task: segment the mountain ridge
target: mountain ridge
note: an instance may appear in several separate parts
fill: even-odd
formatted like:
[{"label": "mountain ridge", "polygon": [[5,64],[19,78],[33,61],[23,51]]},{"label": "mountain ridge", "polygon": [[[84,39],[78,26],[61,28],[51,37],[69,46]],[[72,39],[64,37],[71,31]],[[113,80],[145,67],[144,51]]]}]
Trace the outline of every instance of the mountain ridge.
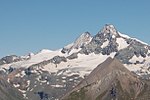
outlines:
[{"label": "mountain ridge", "polygon": [[[89,76],[82,81],[67,95],[62,98],[62,100],[77,100],[75,99],[82,100],[105,100],[112,99],[125,100],[128,98],[128,100],[134,98],[132,99],[140,98],[144,98],[142,97],[138,97],[140,93],[144,90],[145,86],[144,88],[145,83],[139,79],[123,66],[120,61],[115,58],[114,59],[110,58],[107,58],[107,60],[99,65],[91,72]],[[114,97],[112,96],[111,98],[111,93],[109,93],[109,90],[111,90],[111,88],[115,88],[115,92]],[[120,85],[120,88],[122,88],[122,90],[121,92],[117,86],[118,86],[118,81]],[[81,94],[80,94],[81,92],[80,91],[84,92]],[[124,97],[126,96],[126,95],[130,97]],[[85,89],[84,91],[81,89]],[[130,89],[132,89],[132,93],[131,91]],[[84,96],[80,96],[83,95],[84,93]],[[64,99],[67,98],[69,99]],[[122,97],[121,95],[122,93]]]},{"label": "mountain ridge", "polygon": [[[24,96],[24,98],[30,98],[30,100],[41,100],[42,97],[46,100],[50,99],[52,100],[59,99],[79,84],[82,80],[87,78],[90,73],[100,64],[104,62],[109,57],[118,59],[129,71],[134,73],[140,78],[148,80],[150,79],[150,46],[137,40],[138,39],[133,39],[125,35],[120,33],[113,25],[107,23],[95,36],[91,36],[89,32],[85,32],[80,36],[73,42],[67,46],[58,50],[53,51],[44,49],[39,52],[34,54],[32,52],[28,55],[19,57],[17,56],[10,56],[0,59],[0,66],[0,75],[5,76],[6,80],[10,80],[7,82],[12,85],[21,92]],[[94,78],[93,78],[87,82],[91,82]],[[108,71],[110,74],[114,74],[112,72]]]}]

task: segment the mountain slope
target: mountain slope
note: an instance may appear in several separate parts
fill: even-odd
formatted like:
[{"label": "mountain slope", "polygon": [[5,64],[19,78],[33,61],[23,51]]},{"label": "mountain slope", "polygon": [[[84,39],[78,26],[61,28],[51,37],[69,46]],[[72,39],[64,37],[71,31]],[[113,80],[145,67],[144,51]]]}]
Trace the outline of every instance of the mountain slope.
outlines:
[{"label": "mountain slope", "polygon": [[86,32],[82,34],[75,40],[76,41],[64,47],[61,51],[63,53],[68,53],[68,54],[73,52],[74,51],[79,51],[81,47],[85,46],[86,45],[91,41],[92,37],[90,33],[88,32]]},{"label": "mountain slope", "polygon": [[139,100],[143,99],[146,100],[149,98],[144,95],[145,94],[149,95],[149,91],[145,90],[148,85],[143,81],[139,79],[132,73],[123,66],[120,61],[115,58],[114,59],[110,58],[108,58],[108,59],[93,70],[90,75],[78,84],[69,94],[65,96],[63,100],[114,100],[131,100],[129,99]]},{"label": "mountain slope", "polygon": [[8,83],[2,78],[0,78],[0,100],[26,100],[24,99],[23,99],[23,95],[15,88]]}]

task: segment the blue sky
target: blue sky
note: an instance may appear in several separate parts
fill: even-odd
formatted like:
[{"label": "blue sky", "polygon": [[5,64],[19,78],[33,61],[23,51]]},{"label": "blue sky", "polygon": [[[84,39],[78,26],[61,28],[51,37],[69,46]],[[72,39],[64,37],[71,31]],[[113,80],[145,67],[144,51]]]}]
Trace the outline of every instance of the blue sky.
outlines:
[{"label": "blue sky", "polygon": [[61,48],[74,40],[81,34],[86,31],[89,31],[93,36],[107,23],[111,23],[115,25],[118,30],[132,37],[135,37],[141,40],[150,44],[149,37],[150,39],[150,0],[0,0],[0,57],[5,56],[11,54],[24,55],[29,53],[27,52],[37,52],[44,48],[55,50],[56,49]]}]

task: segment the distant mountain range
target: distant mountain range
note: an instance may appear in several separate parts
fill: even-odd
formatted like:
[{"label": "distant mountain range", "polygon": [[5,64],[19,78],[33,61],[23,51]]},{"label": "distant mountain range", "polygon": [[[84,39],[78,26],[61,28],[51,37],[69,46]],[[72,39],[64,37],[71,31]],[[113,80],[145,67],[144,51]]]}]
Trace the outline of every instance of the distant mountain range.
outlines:
[{"label": "distant mountain range", "polygon": [[[6,84],[9,86],[12,92],[3,93],[3,91],[9,91],[9,89],[7,88],[0,89],[0,96],[8,97],[7,94],[11,98],[15,100],[21,100],[20,98],[27,100],[84,100],[142,100],[146,100],[150,99],[150,90],[149,86],[150,72],[150,47],[148,44],[141,41],[135,38],[132,38],[119,32],[114,26],[110,24],[106,24],[97,34],[93,36],[88,32],[82,34],[73,42],[63,48],[59,49],[55,51],[44,49],[39,52],[35,54],[31,53],[29,55],[21,56],[12,55],[4,57],[0,59],[0,73],[1,77],[0,80],[5,83],[0,85],[0,87]],[[0,100],[11,100],[8,99],[0,98]],[[17,93],[17,95],[12,93]],[[12,96],[17,98],[12,98]]]}]

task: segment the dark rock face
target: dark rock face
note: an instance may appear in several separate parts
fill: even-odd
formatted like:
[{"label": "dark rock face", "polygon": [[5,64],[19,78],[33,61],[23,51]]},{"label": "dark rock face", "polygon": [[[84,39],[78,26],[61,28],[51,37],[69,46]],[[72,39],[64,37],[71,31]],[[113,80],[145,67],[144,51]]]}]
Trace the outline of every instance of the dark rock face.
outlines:
[{"label": "dark rock face", "polygon": [[148,50],[149,50],[147,46],[135,40],[129,39],[126,41],[130,44],[127,48],[123,49],[116,53],[115,57],[121,61],[123,61],[121,62],[125,64],[129,64],[132,63],[128,61],[134,56],[134,55],[138,57],[141,56],[144,58],[148,55]]},{"label": "dark rock face", "polygon": [[[130,62],[130,59],[134,56],[138,57],[140,56],[144,58],[145,58],[145,57],[150,55],[148,52],[148,50],[150,50],[149,46],[138,41],[138,40],[130,38],[123,37],[119,35],[118,31],[116,30],[114,26],[108,25],[107,25],[99,32],[93,37],[90,43],[84,46],[83,47],[79,52],[79,53],[88,55],[89,54],[95,52],[93,53],[98,54],[102,53],[104,55],[110,55],[112,53],[116,53],[115,57],[119,60],[124,64],[132,64],[132,62]],[[122,49],[117,49],[119,48],[119,44],[117,43],[117,39],[120,38],[124,39],[124,40],[128,45],[127,47]],[[136,61],[138,62],[134,64],[136,64],[140,63],[140,64],[144,63],[144,59],[143,61]],[[108,43],[104,48],[103,46],[107,41]]]},{"label": "dark rock face", "polygon": [[106,46],[106,47],[102,49],[102,54],[105,55],[109,55],[113,52],[117,52],[118,51],[117,46],[118,44],[115,42],[111,42],[107,45],[109,46]]},{"label": "dark rock face", "polygon": [[119,52],[114,56],[125,64],[130,64],[129,60],[134,56],[134,51],[132,51],[132,46],[131,48],[129,47],[130,48],[126,48],[124,49],[119,51]]},{"label": "dark rock face", "polygon": [[63,53],[69,53],[71,50],[71,48],[64,48],[60,51]]},{"label": "dark rock face", "polygon": [[21,60],[18,56],[14,55],[10,55],[12,56],[7,56],[2,58],[1,60],[0,58],[0,65],[4,64],[8,64],[13,62],[17,62],[17,61]]},{"label": "dark rock face", "polygon": [[0,65],[13,63],[14,62],[22,61],[23,60],[28,60],[30,58],[23,58],[19,56],[13,55],[9,55],[11,56],[7,56],[0,59]]},{"label": "dark rock face", "polygon": [[66,58],[69,59],[72,60],[70,59],[74,59],[78,58],[78,53],[74,53],[72,54]]},{"label": "dark rock face", "polygon": [[63,62],[67,62],[67,59],[64,57],[56,56],[52,58],[51,61],[52,63],[57,64],[61,63],[63,60]]},{"label": "dark rock face", "polygon": [[31,72],[32,70],[30,66],[29,68],[25,69],[25,74],[29,76],[30,75],[33,73]]},{"label": "dark rock face", "polygon": [[36,93],[35,94],[39,95],[40,99],[43,100],[48,100],[48,98],[49,98],[47,93],[45,93],[42,91]]},{"label": "dark rock face", "polygon": [[10,66],[8,70],[8,73],[10,73],[14,71],[16,69]]}]

